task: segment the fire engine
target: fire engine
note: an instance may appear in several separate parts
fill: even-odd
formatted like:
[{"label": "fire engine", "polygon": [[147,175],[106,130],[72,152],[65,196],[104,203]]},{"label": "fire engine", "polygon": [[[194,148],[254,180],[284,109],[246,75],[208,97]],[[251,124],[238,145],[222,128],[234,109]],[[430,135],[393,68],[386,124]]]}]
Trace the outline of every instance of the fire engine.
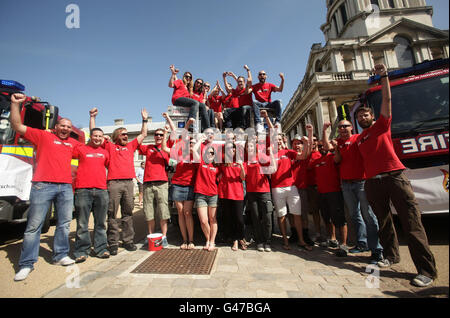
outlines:
[{"label": "fire engine", "polygon": [[[427,61],[408,68],[392,71],[389,74],[392,96],[392,118],[391,131],[394,147],[399,158],[407,169],[405,173],[409,178],[422,214],[438,214],[449,213],[449,72],[449,60],[444,58],[439,60]],[[381,86],[377,85],[363,93],[352,109],[353,123],[357,134],[362,131],[355,118],[354,113],[359,105],[364,104],[372,108],[377,119],[380,113],[381,99]],[[378,83],[379,78],[374,76],[369,79],[369,84]]]},{"label": "fire engine", "polygon": [[[13,130],[10,123],[10,103],[12,94],[25,91],[25,87],[18,82],[7,80],[0,80],[0,223],[8,222],[15,223],[26,222],[29,208],[29,197],[31,189],[31,182],[35,160],[34,146]],[[22,121],[24,125],[35,128],[52,130],[60,117],[58,115],[58,107],[49,104],[48,102],[40,101],[39,98],[27,96],[26,100],[21,106],[20,112]],[[73,126],[71,137],[83,143],[85,142],[85,135],[83,131]],[[49,228],[52,215],[52,207],[48,210],[46,221],[42,229],[43,233],[47,232]],[[72,176],[74,180],[76,175],[77,161],[73,159],[72,164]]]}]

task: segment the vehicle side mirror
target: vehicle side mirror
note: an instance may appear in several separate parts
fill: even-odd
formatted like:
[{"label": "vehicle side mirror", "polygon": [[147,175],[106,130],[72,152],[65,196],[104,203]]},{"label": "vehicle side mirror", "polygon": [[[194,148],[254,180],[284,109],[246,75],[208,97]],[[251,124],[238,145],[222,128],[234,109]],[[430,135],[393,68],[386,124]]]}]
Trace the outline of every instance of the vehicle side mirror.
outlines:
[{"label": "vehicle side mirror", "polygon": [[55,126],[58,120],[58,116],[59,110],[57,106],[55,106],[47,104],[44,109],[43,112],[43,120],[42,125],[44,129],[53,129]]}]

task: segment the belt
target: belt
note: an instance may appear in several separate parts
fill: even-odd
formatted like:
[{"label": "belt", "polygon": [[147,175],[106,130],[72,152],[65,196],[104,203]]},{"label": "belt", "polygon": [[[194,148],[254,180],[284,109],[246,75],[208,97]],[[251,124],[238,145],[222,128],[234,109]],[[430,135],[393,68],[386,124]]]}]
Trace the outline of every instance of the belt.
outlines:
[{"label": "belt", "polygon": [[392,176],[400,174],[403,170],[403,169],[401,170],[396,170],[388,172],[382,173],[379,174],[375,176],[370,178],[371,179],[380,179],[388,176]]},{"label": "belt", "polygon": [[366,181],[363,179],[342,179],[342,182],[350,183],[354,183]]}]

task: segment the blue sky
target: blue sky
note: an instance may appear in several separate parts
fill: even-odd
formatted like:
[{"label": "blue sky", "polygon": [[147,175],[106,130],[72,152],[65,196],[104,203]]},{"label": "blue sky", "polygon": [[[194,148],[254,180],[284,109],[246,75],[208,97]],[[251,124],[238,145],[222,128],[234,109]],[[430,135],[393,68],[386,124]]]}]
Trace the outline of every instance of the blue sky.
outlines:
[{"label": "blue sky", "polygon": [[[213,85],[218,79],[223,87],[222,75],[223,71],[232,71],[238,75],[245,75],[244,64],[248,64],[257,82],[257,71],[264,69],[267,73],[269,82],[280,84],[279,72],[284,72],[286,79],[284,91],[273,96],[287,104],[303,77],[310,49],[313,43],[324,43],[324,37],[319,27],[325,22],[326,9],[325,0],[251,0],[237,1],[201,0],[181,1],[132,0],[128,1],[82,0],[63,1],[59,0],[0,0],[0,25],[2,37],[0,48],[0,78],[18,81],[25,85],[27,95],[33,95],[60,107],[60,115],[70,118],[77,127],[88,126],[88,110],[94,106],[101,109],[96,121],[99,126],[112,125],[115,118],[122,118],[128,124],[140,122],[140,109],[145,107],[155,121],[162,121],[162,114],[170,103],[172,91],[168,86],[170,74],[169,65],[173,64],[183,72],[188,70],[197,78],[202,78]],[[449,29],[449,0],[428,0],[426,4],[434,6],[433,24],[436,28]],[[66,29],[66,6],[71,3],[78,4],[80,11],[80,29]]]}]

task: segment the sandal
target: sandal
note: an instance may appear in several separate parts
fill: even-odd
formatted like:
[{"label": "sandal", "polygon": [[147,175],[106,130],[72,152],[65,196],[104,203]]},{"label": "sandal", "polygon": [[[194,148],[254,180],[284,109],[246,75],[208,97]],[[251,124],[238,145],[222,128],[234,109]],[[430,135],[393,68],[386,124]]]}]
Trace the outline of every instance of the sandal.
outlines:
[{"label": "sandal", "polygon": [[194,249],[195,247],[194,243],[193,242],[189,242],[187,249],[190,250]]},{"label": "sandal", "polygon": [[239,240],[239,243],[242,250],[247,250],[247,246],[244,240]]},{"label": "sandal", "polygon": [[180,247],[180,249],[184,250],[188,249],[187,243],[185,240]]},{"label": "sandal", "polygon": [[312,247],[306,244],[303,245],[299,244],[298,245],[299,249],[302,250],[308,251],[312,251]]},{"label": "sandal", "polygon": [[81,263],[87,260],[87,256],[83,255],[79,257],[78,256],[75,260],[75,263]]},{"label": "sandal", "polygon": [[102,259],[106,259],[110,257],[110,253],[106,251],[105,252],[97,256]]}]

